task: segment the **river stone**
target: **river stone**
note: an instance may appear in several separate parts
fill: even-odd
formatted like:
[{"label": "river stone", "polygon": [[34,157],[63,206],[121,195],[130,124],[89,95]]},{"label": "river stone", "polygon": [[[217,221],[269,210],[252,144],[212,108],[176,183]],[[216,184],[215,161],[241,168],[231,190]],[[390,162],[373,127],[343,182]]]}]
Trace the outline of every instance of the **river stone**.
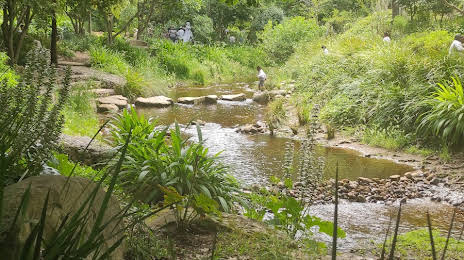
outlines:
[{"label": "river stone", "polygon": [[401,176],[399,175],[392,175],[388,178],[393,181],[398,181],[399,180]]},{"label": "river stone", "polygon": [[231,95],[222,95],[221,98],[222,100],[231,101],[245,101],[246,99],[246,95],[242,93],[241,94]]},{"label": "river stone", "polygon": [[127,98],[122,96],[123,95],[112,95],[114,96],[102,97],[97,99],[97,103],[100,104],[113,104],[117,106],[117,107],[121,109],[126,107],[128,105]]},{"label": "river stone", "polygon": [[103,97],[112,96],[116,94],[115,91],[116,90],[110,89],[91,89],[93,90],[89,90],[98,97]]},{"label": "river stone", "polygon": [[[49,191],[49,197],[48,208],[43,236],[45,241],[53,236],[62,221],[69,213],[71,218],[83,204],[87,197],[97,186],[95,183],[87,179],[79,177],[74,177],[43,175],[28,178],[22,181],[6,187],[4,191],[3,204],[2,210],[3,214],[0,224],[0,253],[2,259],[19,259],[18,254],[32,230],[34,223],[38,223],[40,219],[44,202]],[[124,228],[122,223],[118,223],[114,221],[109,222],[111,218],[120,212],[120,207],[118,202],[115,198],[110,198],[107,208],[103,217],[102,223],[110,222],[102,232],[104,240],[100,253],[107,251],[116,241],[120,239],[124,232],[120,232]],[[83,240],[89,234],[99,212],[102,203],[106,193],[102,188],[99,188],[89,210],[87,224],[84,228],[84,235]],[[24,221],[17,222],[10,237],[6,240],[1,241],[2,238],[5,239],[5,231],[10,228],[13,223],[14,218],[24,193],[30,187],[30,194],[28,206],[23,212],[24,216]],[[123,259],[124,245],[115,249],[112,254],[108,259]]]},{"label": "river stone", "polygon": [[182,98],[178,98],[177,102],[183,104],[190,104],[201,103],[201,100],[205,98],[203,97],[180,97]]},{"label": "river stone", "polygon": [[97,106],[97,112],[100,113],[114,113],[118,112],[119,109],[117,105],[113,104],[100,104],[98,105]]},{"label": "river stone", "polygon": [[270,97],[267,92],[257,92],[253,94],[252,100],[260,104],[265,104],[269,102],[270,98]]},{"label": "river stone", "polygon": [[203,101],[205,105],[216,104],[217,102],[218,97],[215,95],[208,95],[204,97],[204,101]]},{"label": "river stone", "polygon": [[358,177],[358,180],[360,184],[369,184],[374,182],[374,181],[368,178],[362,177]]},{"label": "river stone", "polygon": [[86,136],[71,136],[62,134],[59,140],[60,148],[61,152],[68,154],[69,158],[72,160],[80,162],[87,165],[94,165],[105,161],[111,158],[115,151],[116,150],[112,147],[102,143],[97,140],[94,140],[86,151],[85,150],[86,147],[91,140],[91,138]]},{"label": "river stone", "polygon": [[163,96],[153,96],[155,97],[144,98],[140,97],[136,99],[135,104],[136,106],[141,107],[155,107],[159,108],[168,107],[172,105],[173,104],[173,100],[170,98]]}]

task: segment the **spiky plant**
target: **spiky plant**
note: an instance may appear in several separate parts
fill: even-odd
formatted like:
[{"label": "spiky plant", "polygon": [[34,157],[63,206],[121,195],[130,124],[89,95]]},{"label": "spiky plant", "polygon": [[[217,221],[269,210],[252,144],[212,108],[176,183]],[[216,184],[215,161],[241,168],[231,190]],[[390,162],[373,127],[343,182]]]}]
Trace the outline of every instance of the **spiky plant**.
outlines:
[{"label": "spiky plant", "polygon": [[38,48],[28,53],[28,62],[18,85],[12,86],[3,81],[0,85],[0,128],[0,161],[1,182],[3,186],[22,178],[40,173],[43,163],[51,156],[51,152],[55,147],[60,134],[64,120],[61,112],[68,98],[70,77],[70,72],[68,68],[62,87],[56,88],[56,71],[49,63],[49,52],[44,49]]},{"label": "spiky plant", "polygon": [[424,102],[431,108],[428,112],[422,114],[420,118],[419,131],[426,134],[432,135],[437,137],[447,144],[451,146],[462,144],[464,141],[464,94],[463,87],[459,78],[453,76],[451,80],[442,84],[439,84],[432,96]]}]

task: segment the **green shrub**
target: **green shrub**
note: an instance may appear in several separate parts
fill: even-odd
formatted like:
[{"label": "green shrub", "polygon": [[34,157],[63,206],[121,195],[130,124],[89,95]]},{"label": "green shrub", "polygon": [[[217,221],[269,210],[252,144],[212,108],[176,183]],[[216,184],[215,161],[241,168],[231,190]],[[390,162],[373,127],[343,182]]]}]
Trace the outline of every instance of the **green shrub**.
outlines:
[{"label": "green shrub", "polygon": [[446,82],[443,84],[438,83],[438,87],[431,97],[424,101],[424,102],[430,106],[430,110],[423,114],[421,116],[419,127],[419,131],[429,135],[435,136],[450,146],[455,146],[463,143],[464,139],[464,94],[463,87],[459,78],[452,78],[452,82]]},{"label": "green shrub", "polygon": [[284,100],[285,99],[281,98],[275,100],[270,103],[269,103],[265,116],[265,120],[271,132],[271,135],[273,135],[275,129],[277,129],[283,121],[285,119],[286,113],[284,106]]},{"label": "green shrub", "polygon": [[286,61],[295,50],[295,48],[300,41],[307,41],[315,39],[322,35],[322,30],[314,20],[308,20],[302,17],[293,17],[293,18],[284,20],[281,24],[275,25],[271,22],[266,25],[263,32],[258,35],[262,42],[261,46],[272,62],[280,64]]},{"label": "green shrub", "polygon": [[54,152],[51,160],[47,164],[57,170],[61,175],[70,176],[77,176],[86,178],[92,180],[99,180],[95,177],[100,177],[97,171],[90,167],[77,164],[69,160],[68,155]]}]

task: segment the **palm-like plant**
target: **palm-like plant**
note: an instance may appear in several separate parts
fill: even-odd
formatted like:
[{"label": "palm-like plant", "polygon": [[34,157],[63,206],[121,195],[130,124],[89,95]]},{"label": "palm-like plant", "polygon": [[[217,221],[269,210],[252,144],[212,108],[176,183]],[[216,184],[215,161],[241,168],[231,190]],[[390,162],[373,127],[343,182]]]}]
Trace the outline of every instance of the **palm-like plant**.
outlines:
[{"label": "palm-like plant", "polygon": [[463,87],[459,78],[452,76],[452,80],[443,84],[439,84],[432,96],[424,102],[432,108],[428,111],[420,116],[419,131],[423,133],[432,135],[437,137],[446,143],[451,146],[458,145],[464,141],[464,96]]}]

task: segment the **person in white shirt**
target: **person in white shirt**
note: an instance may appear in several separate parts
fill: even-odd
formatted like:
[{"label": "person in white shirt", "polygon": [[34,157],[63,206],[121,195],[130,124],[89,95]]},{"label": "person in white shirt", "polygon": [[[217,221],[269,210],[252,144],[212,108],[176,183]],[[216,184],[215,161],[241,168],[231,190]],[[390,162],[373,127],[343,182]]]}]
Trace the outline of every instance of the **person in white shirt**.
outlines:
[{"label": "person in white shirt", "polygon": [[323,45],[321,48],[322,48],[323,52],[324,55],[328,55],[329,53],[329,52],[326,46]]},{"label": "person in white shirt", "polygon": [[264,83],[267,78],[267,76],[260,66],[257,67],[258,73],[258,74],[259,83],[258,88],[260,92],[262,90],[260,89],[264,87]]},{"label": "person in white shirt", "polygon": [[384,34],[383,41],[387,43],[390,43],[391,41],[391,39],[388,32],[385,32]]},{"label": "person in white shirt", "polygon": [[464,49],[463,45],[462,44],[463,36],[459,34],[457,34],[454,39],[454,40],[451,45],[449,49],[449,54],[451,54],[455,50],[459,51],[463,51]]}]

